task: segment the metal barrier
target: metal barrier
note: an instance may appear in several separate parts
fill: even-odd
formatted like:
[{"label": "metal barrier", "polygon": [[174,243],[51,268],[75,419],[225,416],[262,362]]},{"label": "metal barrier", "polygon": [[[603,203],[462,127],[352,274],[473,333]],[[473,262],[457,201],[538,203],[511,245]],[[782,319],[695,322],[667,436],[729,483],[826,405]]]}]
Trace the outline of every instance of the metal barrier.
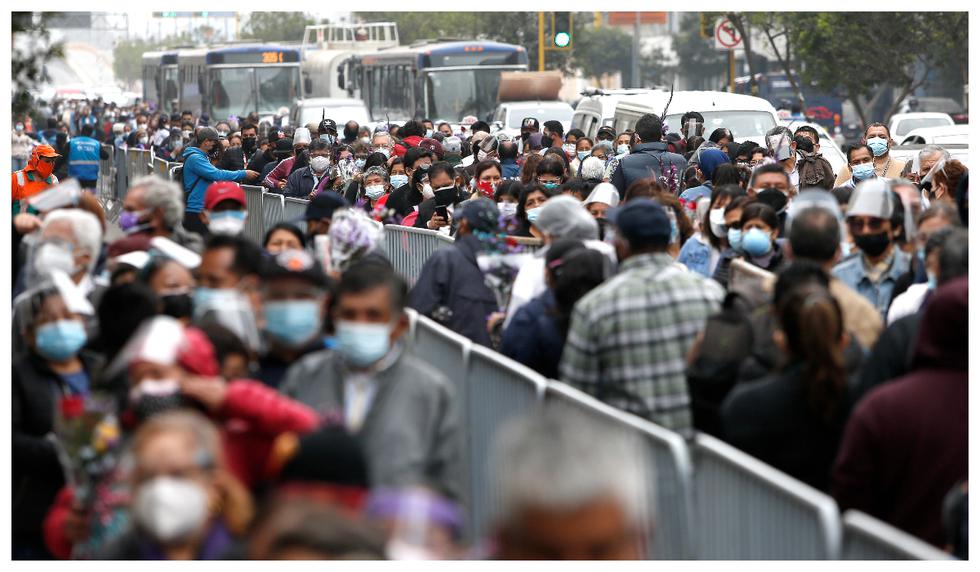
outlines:
[{"label": "metal barrier", "polygon": [[764,559],[837,559],[840,553],[841,529],[838,508],[833,499],[725,443],[708,435],[698,434],[694,441],[694,498],[696,510],[697,556],[701,559],[736,559],[741,560]]},{"label": "metal barrier", "polygon": [[465,449],[465,465],[468,472],[471,525],[473,538],[483,538],[496,513],[500,500],[487,464],[490,448],[497,429],[511,417],[528,412],[541,402],[548,381],[534,371],[482,346],[473,345],[468,355],[465,395],[465,431],[468,445]]},{"label": "metal barrier", "polygon": [[935,547],[901,530],[859,511],[849,510],[843,515],[843,545],[841,558],[847,560],[950,560],[951,556]]},{"label": "metal barrier", "polygon": [[152,173],[156,174],[168,180],[171,180],[171,176],[170,169],[173,164],[162,158],[153,156],[152,161]]},{"label": "metal barrier", "polygon": [[269,229],[276,224],[282,221],[285,208],[285,198],[283,195],[276,193],[262,192],[262,204],[264,231]]},{"label": "metal barrier", "polygon": [[248,213],[245,225],[245,234],[252,240],[261,245],[265,234],[265,225],[263,205],[263,191],[262,187],[247,185],[241,185],[246,198],[246,209]]},{"label": "metal barrier", "polygon": [[126,149],[127,165],[127,170],[129,178],[128,184],[138,178],[147,175],[151,173],[150,156],[149,150],[131,149]]},{"label": "metal barrier", "polygon": [[434,230],[413,228],[396,225],[385,225],[384,251],[396,271],[400,273],[410,287],[414,286],[424,264],[431,254],[440,248],[454,244],[453,239]]},{"label": "metal barrier", "polygon": [[295,224],[305,233],[306,230],[305,221],[302,220],[305,215],[309,200],[286,197],[283,206],[283,221]]},{"label": "metal barrier", "polygon": [[582,414],[612,431],[625,433],[639,452],[645,457],[646,481],[653,484],[653,494],[646,499],[647,513],[653,524],[647,535],[647,550],[651,559],[668,560],[693,559],[695,554],[691,540],[693,510],[691,488],[692,470],[689,450],[683,438],[679,435],[640,418],[607,405],[580,391],[560,382],[550,381],[545,392],[545,407]]}]

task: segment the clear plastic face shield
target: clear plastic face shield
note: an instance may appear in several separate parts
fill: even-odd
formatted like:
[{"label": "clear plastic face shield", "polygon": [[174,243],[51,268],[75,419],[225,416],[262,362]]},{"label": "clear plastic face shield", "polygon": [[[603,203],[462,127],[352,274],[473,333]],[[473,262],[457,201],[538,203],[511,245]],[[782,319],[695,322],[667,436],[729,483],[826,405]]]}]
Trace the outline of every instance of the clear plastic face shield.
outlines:
[{"label": "clear plastic face shield", "polygon": [[767,144],[770,152],[777,161],[782,161],[792,157],[791,138],[784,133],[767,137]]},{"label": "clear plastic face shield", "polygon": [[684,132],[685,138],[689,139],[695,136],[699,136],[703,137],[704,129],[704,124],[693,118],[687,121],[684,127]]}]

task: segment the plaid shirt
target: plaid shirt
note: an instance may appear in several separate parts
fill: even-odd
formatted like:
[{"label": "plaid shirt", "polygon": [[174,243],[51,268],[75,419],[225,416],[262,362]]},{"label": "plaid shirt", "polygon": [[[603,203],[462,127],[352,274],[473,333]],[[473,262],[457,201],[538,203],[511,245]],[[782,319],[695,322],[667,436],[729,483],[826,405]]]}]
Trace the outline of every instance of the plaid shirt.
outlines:
[{"label": "plaid shirt", "polygon": [[687,353],[708,317],[719,310],[724,292],[717,283],[678,268],[667,254],[645,254],[631,257],[624,262],[618,275],[585,296],[575,306],[561,364],[561,378],[567,382],[611,405],[646,418],[669,429],[687,434],[692,427],[690,400],[685,377]]}]

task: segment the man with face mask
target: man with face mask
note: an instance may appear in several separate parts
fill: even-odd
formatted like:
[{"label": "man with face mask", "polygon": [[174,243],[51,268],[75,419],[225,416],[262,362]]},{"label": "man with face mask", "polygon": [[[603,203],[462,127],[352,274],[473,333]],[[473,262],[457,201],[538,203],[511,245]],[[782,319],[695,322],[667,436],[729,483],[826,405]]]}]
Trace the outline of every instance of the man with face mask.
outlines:
[{"label": "man with face mask", "polygon": [[256,179],[260,174],[249,170],[229,171],[218,169],[211,164],[209,155],[220,143],[218,133],[208,126],[199,129],[195,139],[195,144],[184,149],[182,153],[184,164],[182,172],[183,186],[186,197],[186,205],[183,223],[185,229],[203,236],[207,234],[207,228],[201,221],[200,214],[204,207],[204,200],[207,188],[212,183],[218,181],[232,181],[239,182]]},{"label": "man with face mask", "polygon": [[245,193],[239,184],[228,181],[211,183],[206,192],[204,210],[201,214],[201,219],[212,235],[221,235],[236,236],[241,234],[244,230],[247,214]]},{"label": "man with face mask", "polygon": [[849,147],[846,152],[848,163],[847,171],[852,175],[840,187],[854,188],[863,181],[879,179],[874,169],[873,158],[873,153],[870,147],[866,144],[856,144]]},{"label": "man with face mask", "polygon": [[70,177],[78,179],[82,188],[91,190],[96,188],[99,171],[100,160],[109,158],[108,151],[102,148],[100,143],[93,138],[94,127],[90,125],[84,125],[80,136],[71,138],[69,143],[68,164]]},{"label": "man with face mask", "polygon": [[318,124],[317,132],[319,139],[327,143],[331,147],[337,143],[337,124],[333,119],[325,118]]},{"label": "man with face mask", "polygon": [[408,329],[408,318],[404,311],[407,294],[405,282],[391,269],[373,262],[360,262],[348,269],[342,277],[333,309],[337,348],[310,353],[290,368],[282,384],[282,394],[316,408],[320,414],[341,417],[347,429],[361,439],[370,470],[371,487],[430,485],[452,500],[460,498],[457,472],[460,458],[459,403],[453,387],[443,374],[408,353],[403,338]]},{"label": "man with face mask", "polygon": [[[873,155],[873,166],[875,176],[890,179],[896,179],[901,178],[906,162],[899,160],[893,161],[890,155],[890,150],[894,143],[890,136],[887,125],[875,122],[867,127],[862,145],[866,145],[871,151]],[[835,182],[835,187],[844,185],[852,176],[850,164],[839,173]]]},{"label": "man with face mask", "polygon": [[127,243],[132,243],[142,248],[149,238],[160,236],[168,238],[176,243],[197,253],[203,251],[203,240],[201,235],[187,231],[182,223],[184,205],[181,191],[179,186],[156,175],[147,175],[133,181],[123,202],[123,209],[119,216],[118,225],[128,236],[117,240],[112,246],[118,247]]},{"label": "man with face mask", "polygon": [[312,142],[312,137],[309,129],[305,127],[295,129],[292,140],[293,156],[281,160],[277,166],[264,178],[262,183],[266,188],[274,191],[285,189],[287,184],[289,175],[295,170],[293,165],[297,165],[305,166],[309,164],[309,148]]},{"label": "man with face mask", "polygon": [[787,128],[783,126],[777,126],[769,131],[766,135],[767,146],[771,156],[778,161],[790,178],[790,184],[794,187],[799,188],[799,173],[797,169],[797,144],[793,137],[792,132]]},{"label": "man with face mask", "polygon": [[893,227],[892,218],[894,206],[889,182],[879,179],[861,182],[855,189],[848,204],[846,221],[859,252],[852,255],[836,265],[833,270],[833,275],[863,296],[877,308],[883,319],[886,318],[895,283],[909,268],[911,256],[894,245],[899,229]]},{"label": "man with face mask", "polygon": [[195,324],[202,325],[215,322],[231,331],[253,352],[258,352],[261,346],[260,332],[261,326],[261,303],[258,291],[262,261],[262,251],[256,244],[242,236],[214,235],[209,238],[198,269],[198,283],[193,295],[193,320]]},{"label": "man with face mask", "polygon": [[330,177],[330,162],[331,146],[326,140],[318,139],[309,146],[310,162],[308,166],[296,169],[289,175],[285,188],[281,191],[284,196],[303,199],[309,199],[325,189],[329,189],[333,186]]},{"label": "man with face mask", "polygon": [[58,183],[58,178],[53,174],[56,161],[61,156],[49,145],[37,145],[31,153],[29,162],[25,168],[12,173],[12,212],[15,214],[27,211],[26,200],[35,195]]}]

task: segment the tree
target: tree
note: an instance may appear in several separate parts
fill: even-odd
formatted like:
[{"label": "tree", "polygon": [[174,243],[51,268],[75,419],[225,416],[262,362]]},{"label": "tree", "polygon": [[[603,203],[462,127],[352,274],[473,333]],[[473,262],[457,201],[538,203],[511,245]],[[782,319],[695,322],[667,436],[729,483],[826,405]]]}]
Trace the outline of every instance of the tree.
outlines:
[{"label": "tree", "polygon": [[253,39],[272,42],[302,41],[306,25],[316,24],[317,20],[302,12],[251,12],[248,20],[241,32],[241,38],[246,39]]},{"label": "tree", "polygon": [[589,25],[574,29],[574,42],[571,63],[582,70],[583,76],[591,78],[598,78],[605,74],[618,72],[627,73],[630,69],[630,62],[632,47],[632,38],[621,29],[614,27],[596,27]]},{"label": "tree", "polygon": [[[744,15],[744,20],[764,34],[770,47],[775,55],[795,94],[801,110],[806,110],[806,104],[798,78],[793,66],[794,56],[792,39],[798,32],[798,26],[801,21],[796,14],[777,12],[761,12]],[[780,38],[784,39],[782,49],[777,43]]]},{"label": "tree", "polygon": [[52,12],[33,13],[29,12],[13,12],[11,16],[12,36],[11,66],[12,70],[12,111],[14,115],[24,114],[31,110],[33,97],[30,93],[50,79],[46,69],[47,62],[63,57],[64,51],[62,42],[51,42],[47,22],[58,13]]},{"label": "tree", "polygon": [[679,72],[686,77],[698,88],[714,89],[716,85],[710,83],[718,77],[726,73],[727,67],[726,58],[719,52],[713,49],[711,41],[701,38],[699,34],[699,27],[700,21],[697,13],[687,13],[681,18],[679,34],[675,37],[674,48],[677,54]]}]

